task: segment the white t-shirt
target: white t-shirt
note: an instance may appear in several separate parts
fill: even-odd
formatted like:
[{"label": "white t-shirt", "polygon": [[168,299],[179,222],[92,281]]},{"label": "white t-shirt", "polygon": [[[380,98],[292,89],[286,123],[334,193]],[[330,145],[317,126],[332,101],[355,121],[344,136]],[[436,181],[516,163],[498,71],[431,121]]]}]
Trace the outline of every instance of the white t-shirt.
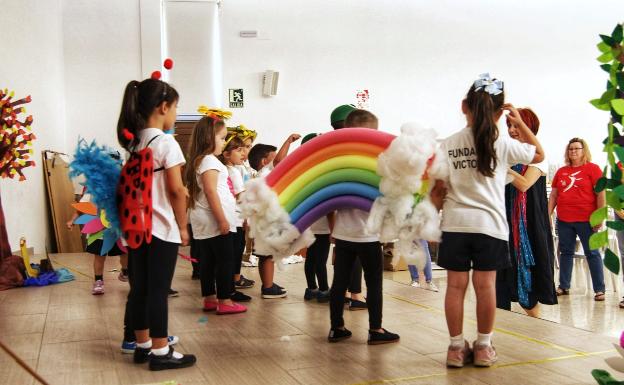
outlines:
[{"label": "white t-shirt", "polygon": [[[243,177],[240,170],[238,166],[227,166],[227,168],[230,180],[232,183],[233,190],[235,195],[237,195],[245,190],[244,186]],[[243,219],[239,205],[236,202],[235,206],[236,220],[236,224],[235,222],[236,227],[243,227]]]},{"label": "white t-shirt", "polygon": [[230,232],[237,232],[236,225],[235,199],[230,190],[228,183],[229,174],[226,166],[215,156],[211,154],[204,157],[201,162],[196,172],[196,176],[200,191],[195,198],[194,207],[191,211],[190,216],[194,239],[205,239],[215,237],[220,235],[218,223],[209,205],[204,190],[203,192],[202,174],[209,170],[216,170],[219,172],[217,186],[217,193],[226,219],[230,225]]},{"label": "white t-shirt", "polygon": [[466,128],[444,140],[441,145],[449,164],[449,178],[447,185],[448,192],[443,207],[441,230],[447,232],[481,233],[503,240],[508,240],[509,232],[506,217],[504,193],[504,189],[507,170],[510,166],[518,163],[529,164],[535,155],[535,146],[523,143],[506,136],[500,135],[494,145],[497,158],[497,166],[494,172],[494,177],[486,177],[477,171],[477,159],[471,127]]},{"label": "white t-shirt", "polygon": [[[184,155],[178,143],[173,136],[164,134],[162,130],[155,128],[146,128],[138,132],[139,142],[135,151],[139,151],[146,147],[152,138],[159,136],[149,144],[153,155],[153,166],[154,170],[152,184],[152,235],[164,241],[175,243],[181,243],[180,233],[173,209],[168,197],[166,189],[165,170],[177,166],[185,164],[185,160]],[[161,168],[163,170],[155,171]]]},{"label": "white t-shirt", "polygon": [[311,230],[313,234],[322,235],[326,235],[331,234],[331,232],[329,226],[329,222],[327,216],[323,216],[323,217],[319,219],[310,226],[310,230]]},{"label": "white t-shirt", "polygon": [[336,211],[335,220],[332,236],[337,239],[348,241],[361,243],[378,241],[379,239],[377,234],[369,234],[366,229],[366,224],[368,219],[369,213],[358,209],[342,209]]},{"label": "white t-shirt", "polygon": [[241,165],[234,166],[240,171],[243,179],[243,183],[245,183],[249,180],[255,177],[256,173],[256,171],[252,169],[249,165],[248,161],[246,161]]}]

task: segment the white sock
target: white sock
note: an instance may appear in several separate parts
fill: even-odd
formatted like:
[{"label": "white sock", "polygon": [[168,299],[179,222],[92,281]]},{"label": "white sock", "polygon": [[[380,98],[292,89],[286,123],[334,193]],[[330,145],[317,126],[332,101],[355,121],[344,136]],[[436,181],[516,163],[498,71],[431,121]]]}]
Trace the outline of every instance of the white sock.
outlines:
[{"label": "white sock", "polygon": [[150,339],[147,341],[142,343],[138,343],[137,341],[137,347],[139,348],[146,349],[150,349],[152,346],[152,340]]},{"label": "white sock", "polygon": [[477,339],[475,343],[476,345],[483,346],[490,346],[491,344],[491,338],[493,334],[493,332],[486,334],[478,333]]},{"label": "white sock", "polygon": [[463,348],[465,345],[463,333],[453,337],[450,337],[450,343],[451,347],[459,348]]},{"label": "white sock", "polygon": [[[157,349],[151,349],[151,353],[156,356],[162,356],[166,355],[169,351],[170,347],[169,346],[165,346],[165,347]],[[174,351],[172,357],[173,355],[173,358],[179,359],[183,357],[181,353]]]}]

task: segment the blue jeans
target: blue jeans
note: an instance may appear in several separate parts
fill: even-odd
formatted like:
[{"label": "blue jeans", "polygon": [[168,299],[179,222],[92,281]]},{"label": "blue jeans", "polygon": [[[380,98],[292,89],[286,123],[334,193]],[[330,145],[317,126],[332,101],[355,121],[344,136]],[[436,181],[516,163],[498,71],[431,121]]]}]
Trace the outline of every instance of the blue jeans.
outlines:
[{"label": "blue jeans", "polygon": [[[424,270],[426,281],[429,282],[432,280],[432,273],[431,258],[430,253],[428,247],[428,243],[424,240],[420,240],[421,246],[424,249],[426,257],[425,272]],[[419,281],[419,275],[417,267],[414,265],[407,265],[411,276],[412,281]]]},{"label": "blue jeans", "polygon": [[558,219],[557,224],[559,238],[560,260],[560,288],[569,290],[573,266],[573,256],[575,251],[576,237],[578,235],[589,266],[592,282],[594,292],[604,292],[605,288],[602,258],[598,250],[590,250],[589,245],[589,239],[593,231],[589,222],[565,222]]}]

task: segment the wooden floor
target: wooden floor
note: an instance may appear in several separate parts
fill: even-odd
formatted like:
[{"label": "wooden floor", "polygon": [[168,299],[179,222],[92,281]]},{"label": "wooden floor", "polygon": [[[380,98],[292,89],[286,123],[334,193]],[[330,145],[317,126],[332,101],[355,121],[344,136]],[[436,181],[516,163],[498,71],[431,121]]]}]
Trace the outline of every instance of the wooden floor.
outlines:
[{"label": "wooden floor", "polygon": [[[202,313],[198,281],[190,280],[190,262],[179,260],[173,287],[180,292],[180,297],[169,299],[169,332],[180,337],[177,350],[197,354],[198,365],[185,369],[150,373],[146,365],[133,365],[131,355],[121,355],[122,325],[127,285],[117,280],[117,257],[107,260],[105,280],[106,294],[96,297],[91,295],[92,275],[91,260],[87,255],[65,254],[52,256],[56,267],[67,266],[75,272],[76,281],[39,288],[23,288],[0,292],[0,340],[12,349],[51,384],[151,384],[169,381],[173,384],[455,384],[594,384],[589,371],[595,368],[607,369],[622,379],[624,374],[616,372],[605,361],[615,362],[621,360],[611,344],[617,340],[610,335],[539,319],[534,319],[514,312],[498,311],[494,341],[500,360],[496,366],[488,369],[467,368],[451,371],[444,366],[448,337],[443,310],[444,277],[434,279],[442,290],[438,293],[413,288],[405,284],[405,275],[387,273],[384,282],[384,327],[401,335],[399,344],[366,346],[368,319],[367,312],[345,312],[346,326],[353,331],[353,339],[330,345],[326,340],[329,324],[328,305],[302,301],[305,284],[302,264],[290,265],[276,272],[276,282],[287,288],[290,293],[286,299],[264,300],[259,297],[259,287],[246,290],[254,298],[245,314],[222,316]],[[37,383],[7,355],[0,351],[0,384],[32,384]],[[465,334],[471,342],[476,336],[474,302],[471,294],[467,298]],[[256,268],[245,268],[243,274],[258,280]],[[615,294],[609,294],[609,307],[618,302]],[[620,322],[611,326],[613,330],[624,327]]]}]

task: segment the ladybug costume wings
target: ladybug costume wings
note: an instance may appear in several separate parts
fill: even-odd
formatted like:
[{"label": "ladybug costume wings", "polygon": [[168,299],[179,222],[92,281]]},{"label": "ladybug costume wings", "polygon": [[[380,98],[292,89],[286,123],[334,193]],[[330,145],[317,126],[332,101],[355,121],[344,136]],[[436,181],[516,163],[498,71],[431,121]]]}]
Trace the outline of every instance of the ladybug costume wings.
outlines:
[{"label": "ladybug costume wings", "polygon": [[153,153],[150,144],[161,135],[157,135],[150,140],[144,149],[131,152],[130,157],[122,169],[117,191],[117,199],[122,233],[129,247],[136,249],[144,242],[151,243],[152,237],[152,181],[154,172],[164,168],[154,170]]}]

